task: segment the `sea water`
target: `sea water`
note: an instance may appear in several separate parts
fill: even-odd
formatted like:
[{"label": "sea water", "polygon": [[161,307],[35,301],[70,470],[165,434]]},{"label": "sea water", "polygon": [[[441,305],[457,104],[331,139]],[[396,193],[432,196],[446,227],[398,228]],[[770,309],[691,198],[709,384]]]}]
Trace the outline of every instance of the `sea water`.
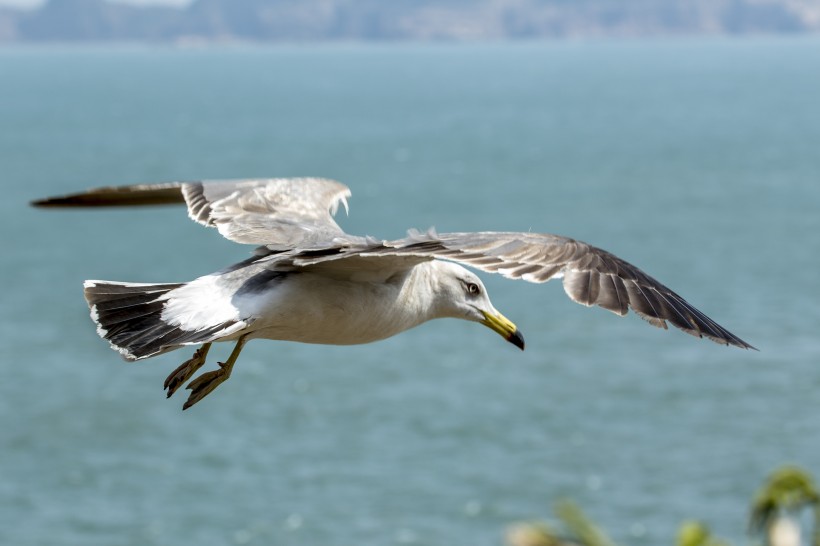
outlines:
[{"label": "sea water", "polygon": [[[20,545],[337,544],[500,545],[505,528],[516,521],[549,518],[555,500],[573,499],[621,545],[669,545],[683,519],[701,518],[719,535],[743,543],[749,501],[770,470],[789,462],[820,474],[820,41],[815,37],[469,45],[344,45],[210,48],[50,47],[0,49],[0,228],[2,232],[0,336],[0,543]],[[390,340],[359,347],[311,346],[259,340],[247,345],[231,379],[192,410],[180,411],[186,391],[166,401],[161,382],[192,350],[127,365],[97,337],[81,293],[83,279],[167,282],[189,280],[245,258],[251,251],[189,221],[181,208],[60,212],[29,208],[30,199],[103,185],[158,181],[263,176],[324,176],[344,181],[353,191],[350,216],[338,220],[348,232],[395,239],[409,229],[547,231],[582,239],[638,265],[760,351],[729,348],[569,302],[558,280],[541,286],[483,275],[495,306],[519,325],[528,342],[523,354],[484,327],[452,320],[434,321]],[[213,349],[214,362],[231,347]]]}]

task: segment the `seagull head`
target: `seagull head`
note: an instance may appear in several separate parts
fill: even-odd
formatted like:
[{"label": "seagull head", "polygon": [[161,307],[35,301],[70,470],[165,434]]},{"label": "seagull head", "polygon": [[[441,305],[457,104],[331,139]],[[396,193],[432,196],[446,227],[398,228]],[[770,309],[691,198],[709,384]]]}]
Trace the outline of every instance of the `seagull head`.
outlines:
[{"label": "seagull head", "polygon": [[457,264],[450,262],[436,260],[432,262],[436,287],[435,291],[438,316],[457,318],[477,322],[486,326],[500,335],[509,342],[523,350],[525,346],[523,337],[516,325],[495,309],[490,300],[485,287],[481,280],[472,272]]}]

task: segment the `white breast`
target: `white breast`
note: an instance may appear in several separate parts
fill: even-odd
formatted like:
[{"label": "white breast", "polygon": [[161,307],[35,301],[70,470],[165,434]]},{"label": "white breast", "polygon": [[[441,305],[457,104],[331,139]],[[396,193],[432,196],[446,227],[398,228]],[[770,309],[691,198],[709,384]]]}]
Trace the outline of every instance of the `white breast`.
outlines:
[{"label": "white breast", "polygon": [[242,317],[253,316],[252,337],[294,341],[309,343],[346,345],[367,343],[389,337],[415,326],[431,318],[427,311],[428,303],[421,300],[412,288],[412,276],[398,278],[391,282],[359,282],[337,279],[309,272],[301,272],[289,276],[268,292],[249,294],[234,301]]}]

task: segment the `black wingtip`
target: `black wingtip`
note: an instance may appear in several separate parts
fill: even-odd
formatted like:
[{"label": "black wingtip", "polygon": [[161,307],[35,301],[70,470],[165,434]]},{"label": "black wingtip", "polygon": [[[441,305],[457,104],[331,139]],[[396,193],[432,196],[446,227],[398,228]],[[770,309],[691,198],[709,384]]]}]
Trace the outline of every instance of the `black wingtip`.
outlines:
[{"label": "black wingtip", "polygon": [[45,207],[52,206],[51,201],[51,199],[47,198],[43,199],[38,199],[30,201],[29,204],[32,207],[36,207],[40,208]]},{"label": "black wingtip", "polygon": [[30,202],[31,206],[40,208],[49,207],[108,207],[131,206],[146,206],[185,203],[181,188],[181,183],[175,182],[170,183],[148,184],[140,184],[128,186],[112,186],[93,188],[82,192],[33,200]]},{"label": "black wingtip", "polygon": [[30,206],[39,208],[62,207],[84,207],[105,205],[106,203],[100,201],[95,194],[89,192],[87,193],[82,193],[48,197],[30,201]]},{"label": "black wingtip", "polygon": [[100,206],[97,204],[92,204],[72,199],[73,196],[62,196],[60,197],[52,197],[33,200],[29,202],[29,206],[37,208],[68,208],[81,207]]},{"label": "black wingtip", "polygon": [[733,335],[732,339],[727,341],[726,346],[734,346],[743,349],[752,350],[760,353],[760,350],[754,346]]}]

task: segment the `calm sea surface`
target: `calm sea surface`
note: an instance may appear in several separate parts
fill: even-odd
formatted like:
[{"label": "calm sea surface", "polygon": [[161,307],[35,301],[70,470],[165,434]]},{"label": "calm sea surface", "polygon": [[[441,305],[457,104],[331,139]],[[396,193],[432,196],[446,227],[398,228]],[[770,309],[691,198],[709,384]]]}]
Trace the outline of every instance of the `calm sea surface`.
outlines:
[{"label": "calm sea surface", "polygon": [[[675,41],[454,46],[343,46],[182,50],[129,48],[0,50],[0,226],[2,237],[0,324],[0,543],[19,545],[499,545],[504,528],[517,520],[547,517],[555,500],[573,498],[623,545],[669,545],[682,519],[703,518],[718,535],[743,543],[749,499],[769,472],[785,462],[820,473],[820,39],[743,41]],[[250,251],[190,222],[180,208],[59,213],[28,208],[29,199],[99,185],[182,179],[298,175],[335,177],[352,187],[351,215],[339,221],[350,232],[397,238],[407,229],[544,231],[573,236],[610,250],[645,269],[761,351],[732,349],[568,302],[559,283],[537,286],[484,276],[496,306],[519,325],[529,342],[524,354],[478,325],[440,320],[390,340],[362,347],[325,347],[258,341],[248,345],[232,379],[191,411],[180,412],[184,393],[165,401],[162,382],[190,351],[127,365],[96,336],[81,294],[82,280],[185,281],[242,259]]]}]

